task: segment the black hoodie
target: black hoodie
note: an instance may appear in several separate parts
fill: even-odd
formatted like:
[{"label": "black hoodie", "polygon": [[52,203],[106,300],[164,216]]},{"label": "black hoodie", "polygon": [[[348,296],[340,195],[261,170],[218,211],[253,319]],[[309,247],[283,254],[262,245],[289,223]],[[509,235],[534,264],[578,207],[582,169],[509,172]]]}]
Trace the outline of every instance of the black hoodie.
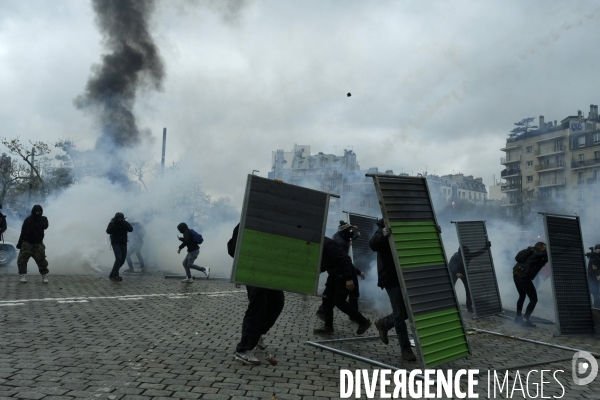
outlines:
[{"label": "black hoodie", "polygon": [[183,238],[177,238],[182,242],[179,248],[180,250],[187,246],[188,253],[199,249],[199,246],[194,241],[190,231],[186,223],[180,223],[177,227],[178,231],[183,234]]},{"label": "black hoodie", "polygon": [[111,244],[116,244],[127,245],[128,239],[127,237],[128,233],[133,231],[133,227],[124,218],[123,213],[116,213],[114,218],[110,222],[105,232],[110,235],[111,240]]},{"label": "black hoodie", "polygon": [[[20,248],[23,242],[27,242],[31,244],[38,244],[43,243],[45,229],[47,229],[49,225],[48,220],[43,214],[43,208],[39,205],[34,205],[31,212],[31,215],[26,218],[23,223],[21,233],[18,242],[17,247]],[[35,213],[39,211],[39,215]]]},{"label": "black hoodie", "polygon": [[377,252],[377,259],[378,281],[377,285],[382,288],[391,288],[400,286],[398,276],[388,238],[383,235],[384,221],[380,218],[377,222],[378,229],[370,240],[369,243],[371,250]]}]

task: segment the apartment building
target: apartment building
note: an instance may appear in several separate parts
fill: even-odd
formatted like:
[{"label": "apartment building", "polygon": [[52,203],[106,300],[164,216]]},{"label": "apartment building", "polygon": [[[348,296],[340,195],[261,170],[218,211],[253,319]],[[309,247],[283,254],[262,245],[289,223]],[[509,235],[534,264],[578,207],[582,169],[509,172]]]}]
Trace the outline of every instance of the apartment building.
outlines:
[{"label": "apartment building", "polygon": [[484,204],[487,199],[487,191],[481,177],[475,178],[471,175],[467,176],[461,173],[439,176],[425,173],[424,175],[427,179],[430,190],[431,196],[438,196],[447,201],[458,199],[465,200],[478,205]]},{"label": "apartment building", "polygon": [[503,201],[504,206],[517,206],[524,193],[534,193],[538,200],[548,200],[563,205],[565,210],[572,212],[582,212],[590,202],[598,198],[600,183],[600,123],[597,105],[591,105],[587,119],[579,110],[578,115],[565,118],[559,123],[555,121],[546,123],[543,116],[539,116],[539,129],[528,132],[507,140],[506,146],[500,150],[507,154],[499,160],[505,168],[501,173],[501,178],[505,180],[500,189],[508,196]]}]

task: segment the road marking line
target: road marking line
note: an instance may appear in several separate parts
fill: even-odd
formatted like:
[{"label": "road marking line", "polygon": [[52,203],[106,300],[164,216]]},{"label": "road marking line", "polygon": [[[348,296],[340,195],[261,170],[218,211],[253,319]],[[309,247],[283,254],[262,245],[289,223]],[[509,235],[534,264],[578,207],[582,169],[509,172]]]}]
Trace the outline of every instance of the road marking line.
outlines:
[{"label": "road marking line", "polygon": [[0,304],[0,306],[12,306],[25,305],[25,303],[7,303],[3,304]]},{"label": "road marking line", "polygon": [[84,303],[88,302],[88,300],[59,300],[58,303]]}]

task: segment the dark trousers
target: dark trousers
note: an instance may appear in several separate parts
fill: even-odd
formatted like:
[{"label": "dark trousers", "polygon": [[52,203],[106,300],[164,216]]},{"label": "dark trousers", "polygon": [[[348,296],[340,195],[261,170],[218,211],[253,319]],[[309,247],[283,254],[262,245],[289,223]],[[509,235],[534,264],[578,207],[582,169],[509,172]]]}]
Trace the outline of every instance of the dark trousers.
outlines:
[{"label": "dark trousers", "polygon": [[138,259],[140,266],[140,268],[144,269],[144,261],[142,257],[141,250],[143,246],[143,242],[134,243],[136,242],[132,243],[128,250],[126,258],[127,263],[130,270],[133,270],[133,264],[132,262],[131,255],[135,253]]},{"label": "dark trousers", "polygon": [[127,253],[127,244],[123,244],[113,243],[112,248],[115,256],[115,260],[110,276],[111,277],[119,276],[119,270],[125,262]]},{"label": "dark trousers", "polygon": [[285,299],[283,291],[250,286],[246,286],[249,303],[243,320],[241,341],[237,344],[236,351],[241,352],[254,349],[259,341],[261,335],[266,334],[274,324],[279,316],[284,306]]},{"label": "dark trousers", "polygon": [[385,288],[391,303],[393,313],[383,318],[382,319],[384,327],[388,330],[395,328],[399,344],[402,348],[411,347],[410,343],[407,326],[405,321],[408,317],[400,286],[390,287]]},{"label": "dark trousers", "polygon": [[329,274],[326,285],[327,297],[325,297],[324,311],[325,315],[325,326],[329,327],[333,327],[333,309],[336,307],[351,318],[354,321],[360,324],[364,323],[366,319],[356,308],[346,301],[349,295],[349,291],[347,289],[345,280],[341,277]]},{"label": "dark trousers", "polygon": [[535,307],[538,300],[537,296],[537,292],[534,284],[531,279],[523,276],[513,276],[516,287],[519,294],[519,298],[517,302],[517,308],[516,312],[517,316],[521,316],[522,310],[524,303],[526,297],[529,297],[529,303],[523,316],[525,319],[529,319]]},{"label": "dark trousers", "polygon": [[600,309],[600,281],[599,281],[594,277],[588,277],[588,281],[590,293],[593,299],[593,307],[597,309]]},{"label": "dark trousers", "polygon": [[[357,310],[359,310],[358,300],[360,296],[359,291],[359,286],[358,281],[355,277],[354,281],[355,289],[349,292],[348,303]],[[326,299],[329,293],[327,282],[324,291],[322,295],[323,297],[321,305],[319,307],[319,311],[324,312],[325,308]]]},{"label": "dark trousers", "polygon": [[461,278],[456,277],[456,273],[451,273],[453,284],[454,286],[459,278],[462,282],[465,288],[466,296],[466,305],[468,310],[472,310],[472,301],[470,293],[470,291],[467,280],[465,275],[463,274]]}]

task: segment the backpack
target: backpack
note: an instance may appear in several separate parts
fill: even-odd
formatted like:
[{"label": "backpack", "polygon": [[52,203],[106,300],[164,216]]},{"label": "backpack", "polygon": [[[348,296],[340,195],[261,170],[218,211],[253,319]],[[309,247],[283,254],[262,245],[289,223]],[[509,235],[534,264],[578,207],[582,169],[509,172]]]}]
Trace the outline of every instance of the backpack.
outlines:
[{"label": "backpack", "polygon": [[529,256],[534,252],[533,248],[529,247],[528,248],[520,251],[515,257],[515,261],[519,262],[517,263],[522,263],[526,261]]},{"label": "backpack", "polygon": [[192,239],[193,242],[198,245],[202,244],[204,240],[201,234],[197,233],[195,230],[191,229],[189,229]]}]

